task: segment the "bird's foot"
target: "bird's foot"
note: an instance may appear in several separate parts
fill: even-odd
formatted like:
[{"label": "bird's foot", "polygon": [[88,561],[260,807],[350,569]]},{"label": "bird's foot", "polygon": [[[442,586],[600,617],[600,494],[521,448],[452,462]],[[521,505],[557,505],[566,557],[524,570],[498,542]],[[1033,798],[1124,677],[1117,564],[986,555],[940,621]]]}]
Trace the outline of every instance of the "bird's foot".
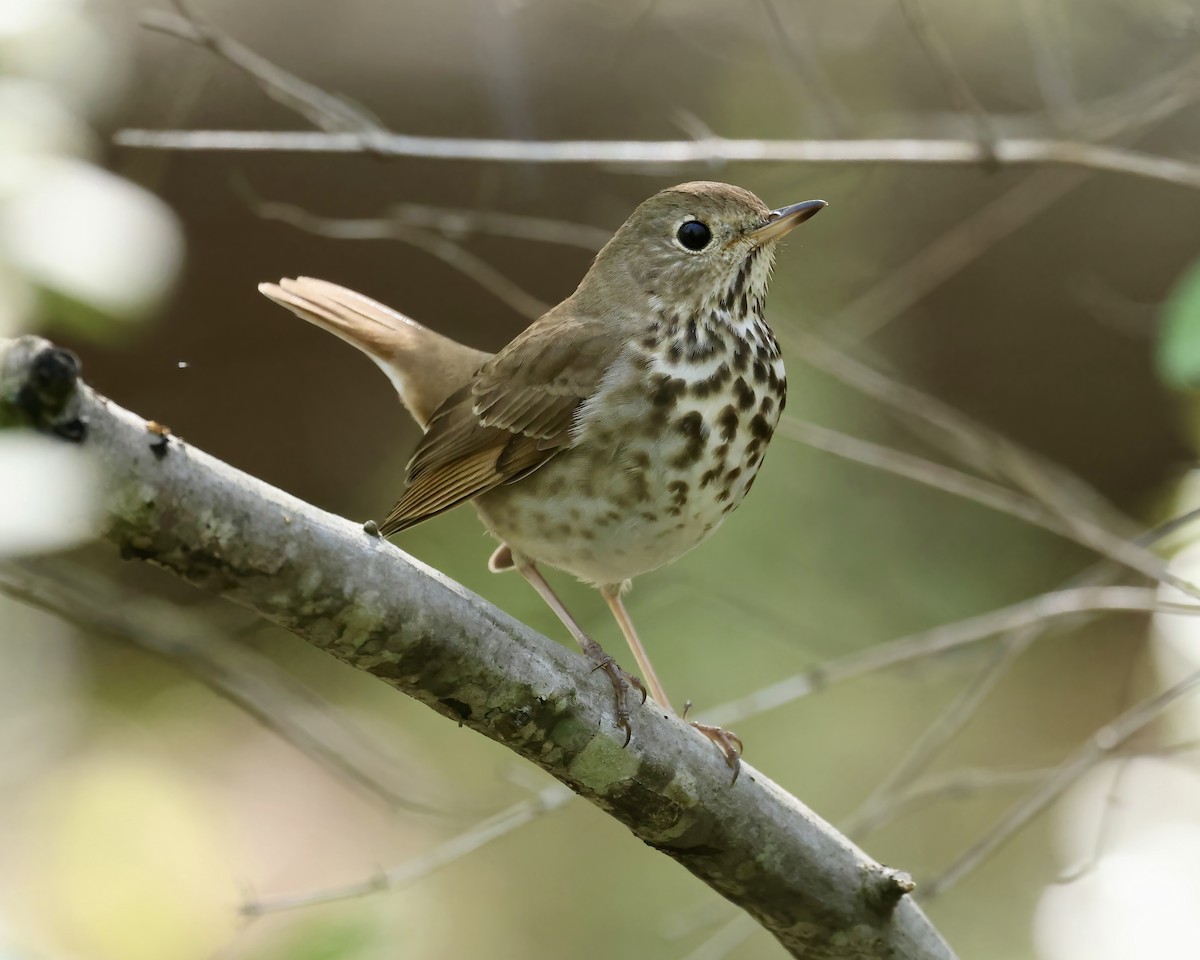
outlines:
[{"label": "bird's foot", "polygon": [[[741,759],[744,748],[743,742],[735,733],[716,726],[695,721],[689,721],[691,725],[712,742],[721,752],[727,764],[733,771],[731,785],[736,783],[740,771]],[[682,717],[685,721],[692,704],[689,699],[685,704]]]},{"label": "bird's foot", "polygon": [[607,654],[593,641],[590,647],[585,647],[585,653],[594,665],[592,670],[603,670],[609,679],[614,691],[616,713],[615,723],[618,728],[624,730],[626,735],[623,747],[629,744],[632,734],[629,710],[629,691],[631,687],[640,693],[642,703],[646,702],[647,692],[640,678],[625,672],[612,657]]}]

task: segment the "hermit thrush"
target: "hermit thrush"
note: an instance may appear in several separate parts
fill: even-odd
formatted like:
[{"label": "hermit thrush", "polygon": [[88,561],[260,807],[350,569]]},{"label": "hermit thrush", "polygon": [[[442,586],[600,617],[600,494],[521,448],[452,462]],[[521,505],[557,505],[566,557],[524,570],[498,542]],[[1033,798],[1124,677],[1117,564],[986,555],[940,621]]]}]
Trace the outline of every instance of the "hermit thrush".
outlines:
[{"label": "hermit thrush", "polygon": [[[662,191],[641,204],[600,252],[576,290],[493,356],[457,343],[356,292],[308,277],[259,286],[265,295],[362,350],[384,371],[425,433],[408,465],[406,490],[380,528],[386,537],[469,500],[500,545],[488,564],[493,571],[516,568],[549,604],[594,664],[608,673],[616,694],[616,723],[631,736],[627,699],[630,683],[664,707],[671,708],[621,599],[632,577],[672,562],[710,536],[750,490],[785,402],[786,379],[778,344],[763,317],[766,290],[778,240],[827,204],[815,199],[773,211],[744,188],[698,181]],[[569,572],[601,590],[631,648],[646,684],[626,675],[569,614],[535,566],[539,561]],[[708,725],[693,724],[719,746],[736,775],[742,744],[735,734]]]}]

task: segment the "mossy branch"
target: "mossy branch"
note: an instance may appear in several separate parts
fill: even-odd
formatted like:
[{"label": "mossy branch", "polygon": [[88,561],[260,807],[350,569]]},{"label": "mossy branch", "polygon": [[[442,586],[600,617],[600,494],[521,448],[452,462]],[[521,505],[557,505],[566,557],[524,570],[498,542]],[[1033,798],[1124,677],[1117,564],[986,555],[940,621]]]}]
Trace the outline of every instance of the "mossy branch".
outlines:
[{"label": "mossy branch", "polygon": [[75,357],[38,337],[0,342],[0,423],[23,424],[88,448],[105,473],[107,500],[103,534],[126,557],[156,564],[200,588],[242,604],[354,668],[365,671],[459,723],[500,743],[544,769],[752,915],[793,955],[814,958],[893,958],[946,960],[954,955],[912,900],[908,876],[876,863],[785,791],[748,765],[733,787],[724,760],[684,722],[650,703],[633,710],[633,741],[622,750],[623,735],[613,726],[611,686],[580,655],[536,633],[385,541],[239,471],[113,404],[80,382]]}]

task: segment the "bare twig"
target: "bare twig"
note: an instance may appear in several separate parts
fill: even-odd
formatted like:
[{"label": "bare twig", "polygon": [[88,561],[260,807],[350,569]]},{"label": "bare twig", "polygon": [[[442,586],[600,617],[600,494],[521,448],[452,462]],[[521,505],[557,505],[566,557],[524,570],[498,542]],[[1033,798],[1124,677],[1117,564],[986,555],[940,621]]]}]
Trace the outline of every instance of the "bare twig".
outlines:
[{"label": "bare twig", "polygon": [[550,305],[531,295],[501,272],[451,239],[423,228],[403,226],[394,221],[384,231],[376,221],[346,220],[319,217],[293,205],[278,203],[265,203],[258,206],[257,213],[266,219],[283,222],[308,232],[331,238],[352,240],[388,238],[416,247],[436,257],[478,284],[514,311],[532,320],[546,312]]},{"label": "bare twig", "polygon": [[1008,635],[991,651],[988,658],[947,709],[918,737],[901,760],[879,783],[842,826],[848,836],[861,837],[878,829],[898,816],[904,805],[904,797],[912,795],[913,789],[904,790],[928,765],[945,745],[963,729],[1019,657],[1034,639],[1034,627]]},{"label": "bare twig", "polygon": [[739,914],[730,919],[695,949],[687,954],[683,960],[723,960],[757,932],[757,928],[747,915]]},{"label": "bare twig", "polygon": [[36,564],[0,562],[0,592],[59,617],[88,634],[118,641],[165,660],[235,706],[333,774],[381,800],[391,808],[444,816],[456,813],[445,806],[420,803],[394,789],[374,770],[389,752],[336,713],[332,705],[321,702],[322,725],[315,725],[300,719],[311,712],[316,696],[306,689],[299,703],[293,678],[284,678],[273,664],[242,645],[233,644],[217,630],[180,612],[179,607],[149,598],[125,596],[117,586],[65,561],[43,561]]},{"label": "bare twig", "polygon": [[426,877],[540,817],[565,805],[575,795],[561,784],[555,783],[543,789],[534,797],[517,803],[418,856],[361,881],[338,887],[301,894],[248,901],[242,908],[243,914],[253,917],[361,897],[385,891],[394,891]]},{"label": "bare twig", "polygon": [[832,341],[845,346],[857,343],[873,335],[894,318],[915,305],[996,244],[1010,235],[1087,179],[1089,172],[1079,168],[1038,170],[971,213],[841,309],[822,326]]},{"label": "bare twig", "polygon": [[[795,36],[785,22],[774,0],[760,0],[770,26],[769,35],[784,62],[790,67],[799,82],[801,97],[806,113],[812,112],[818,114],[822,125],[830,133],[841,136],[846,134],[850,126],[850,113],[841,102],[836,89],[821,61],[819,39],[803,28]],[[804,8],[792,5],[788,8],[794,12]]]},{"label": "bare twig", "polygon": [[365,671],[537,764],[625,825],[641,840],[673,858],[734,903],[744,907],[794,955],[822,960],[845,956],[850,944],[859,956],[893,960],[948,960],[953,954],[907,894],[912,882],[876,863],[762,774],[745,764],[735,789],[729,786],[728,768],[708,742],[683,721],[649,703],[631,706],[632,742],[613,723],[612,685],[577,653],[539,635],[357,525],[324,513],[177,440],[148,432],[148,423],[79,385],[72,355],[38,338],[26,337],[0,346],[0,420],[21,422],[87,448],[108,479],[104,536],[129,557],[153,562],[198,586],[241,603],[344,662]]},{"label": "bare twig", "polygon": [[997,138],[989,115],[972,90],[964,75],[957,65],[951,52],[940,35],[930,23],[921,0],[898,0],[900,9],[911,31],[922,47],[930,61],[945,80],[956,108],[971,118],[982,149],[990,153]]},{"label": "bare twig", "polygon": [[1116,751],[1178,701],[1200,689],[1200,670],[1152,697],[1147,698],[1095,733],[1080,749],[1064,762],[1044,785],[1017,804],[993,827],[948,868],[921,889],[926,901],[939,896],[974,870],[1032,820],[1042,812],[1094,765]]},{"label": "bare twig", "polygon": [[[1048,624],[1034,624],[1005,635],[970,683],[962,690],[952,703],[915,742],[904,757],[851,816],[844,827],[849,836],[860,837],[864,832],[877,830],[897,816],[897,798],[948,742],[969,723],[988,696],[1023,652],[1033,643]],[[1200,517],[1200,508],[1171,519],[1140,535],[1136,542],[1143,546],[1154,545]],[[1060,589],[1102,585],[1120,569],[1110,561],[1100,561],[1063,584]]]},{"label": "bare twig", "polygon": [[848,835],[865,836],[878,830],[912,810],[920,809],[935,801],[949,799],[964,799],[986,791],[1046,782],[1056,772],[1056,768],[1039,768],[1030,770],[956,770],[925,778],[902,790],[895,791],[888,799],[887,803],[856,811],[841,826]]},{"label": "bare twig", "polygon": [[683,141],[542,141],[423,137],[383,131],[362,108],[333,97],[253,53],[194,16],[181,5],[182,19],[159,14],[151,17],[150,26],[206,48],[250,75],[271,95],[321,128],[317,131],[185,131],[126,129],[118,132],[113,141],[119,145],[139,149],[208,151],[371,152],[377,155],[502,162],[622,165],[650,172],[657,166],[757,161],[763,162],[1036,165],[1067,165],[1140,177],[1200,190],[1200,165],[1099,144],[1030,138],[989,139],[985,142],[963,139],[815,140],[733,140],[716,137]]},{"label": "bare twig", "polygon": [[[797,674],[706,712],[701,719],[723,727],[730,727],[747,718],[795,701],[834,684],[903,663],[931,656],[984,640],[1002,633],[1064,617],[1105,612],[1153,612],[1163,609],[1163,604],[1154,589],[1135,587],[1090,586],[1051,592],[979,615],[886,642]],[[1171,605],[1171,612],[1200,613],[1200,606]]]},{"label": "bare twig", "polygon": [[1071,51],[1066,32],[1057,28],[1061,5],[1048,3],[1044,0],[1018,0],[1016,7],[1025,27],[1025,32],[1033,53],[1035,75],[1049,114],[1058,129],[1076,131],[1080,125],[1082,109],[1073,92],[1069,66],[1066,60]]},{"label": "bare twig", "polygon": [[384,218],[354,221],[344,219],[338,222],[343,224],[360,223],[365,234],[375,229],[379,238],[385,238],[394,226],[422,228],[440,233],[451,239],[460,239],[475,235],[486,235],[574,247],[593,252],[598,251],[612,236],[611,230],[575,222],[487,210],[437,207],[405,202],[391,207]]},{"label": "bare twig", "polygon": [[189,0],[172,0],[181,15],[175,16],[164,11],[150,10],[143,13],[142,24],[145,28],[193,43],[206,49],[248,75],[270,97],[326,132],[356,132],[362,149],[370,149],[370,141],[375,134],[385,132],[364,108],[332,95],[286,71],[234,40],[199,17],[192,8]]},{"label": "bare twig", "polygon": [[[1200,164],[1108,146],[1061,140],[1009,138],[993,141],[991,154],[972,139],[775,140],[714,138],[707,141],[544,141],[425,137],[393,133],[370,137],[370,150],[384,156],[504,163],[573,164],[627,166],[634,172],[658,173],[655,167],[743,162],[835,164],[974,165],[993,163],[1003,166],[1045,165],[1078,167],[1157,181],[1200,190]],[[157,130],[127,128],[114,135],[115,145],[137,149],[207,152],[278,152],[346,154],[364,152],[364,138],[358,134],[313,131]]]},{"label": "bare twig", "polygon": [[1132,539],[1132,524],[1079,477],[998,435],[935,398],[888,377],[812,335],[794,331],[786,337],[802,355],[805,361],[884,405],[887,410],[945,446],[966,463],[993,476],[1005,478],[1035,498],[1058,518],[1064,535],[1110,559],[1199,599],[1200,588],[1171,572],[1165,561]]},{"label": "bare twig", "polygon": [[1065,527],[1053,514],[1035,500],[1018,492],[936,462],[813,423],[786,416],[779,423],[780,435],[839,457],[910,479],[927,486],[971,501],[1037,526],[1066,535]]}]

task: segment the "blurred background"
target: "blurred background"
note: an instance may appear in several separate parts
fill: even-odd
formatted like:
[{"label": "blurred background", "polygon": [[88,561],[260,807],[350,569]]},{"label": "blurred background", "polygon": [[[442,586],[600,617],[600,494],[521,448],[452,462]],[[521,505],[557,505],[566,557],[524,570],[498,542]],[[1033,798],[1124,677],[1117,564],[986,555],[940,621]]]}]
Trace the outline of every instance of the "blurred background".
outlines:
[{"label": "blurred background", "polygon": [[[775,206],[819,196],[832,206],[793,235],[778,261],[768,311],[789,362],[791,427],[777,438],[752,496],[706,547],[637,582],[630,608],[672,695],[710,711],[817,665],[1051,591],[1097,563],[1082,524],[1124,539],[1193,508],[1200,314],[1200,190],[1077,167],[758,163],[646,165],[484,163],[355,155],[133,150],[111,146],[120,128],[298,130],[311,126],[223,58],[137,23],[148,7],[133,0],[7,0],[0,16],[0,335],[34,330],[76,350],[92,387],[230,463],[338,515],[380,519],[393,503],[416,434],[385,379],[357,352],[262,299],[256,283],[305,274],[351,286],[469,344],[496,350],[577,283],[604,238],[651,192],[690,178],[732,180]],[[166,958],[701,957],[778,958],[781,948],[700,883],[580,800],[563,803],[435,871],[439,845],[546,788],[549,781],[499,748],[232,607],[84,541],[97,481],[38,444],[8,436],[0,446],[0,554],[23,557],[68,549],[74,581],[120,604],[160,599],[183,628],[219,633],[204,656],[273,685],[272,710],[321,734],[403,802],[385,802],[212,691],[197,669],[0,596],[0,958]],[[1200,160],[1200,7],[1188,0],[1022,0],[1012,3],[653,0],[649,2],[207,0],[194,10],[251,50],[406,134],[519,139],[1040,137],[1111,144],[1177,160]],[[748,759],[884,862],[912,872],[932,918],[963,957],[1060,959],[1187,955],[1200,938],[1198,708],[1186,703],[1096,758],[1057,801],[1010,836],[996,825],[1112,719],[1196,671],[1199,635],[1184,616],[1109,613],[1076,616],[867,675],[737,719]],[[556,639],[570,639],[522,581],[486,573],[491,545],[469,509],[405,532],[398,545]],[[1064,536],[939,489],[814,449],[805,439],[846,449],[845,433],[1011,489],[1076,535]],[[397,890],[255,918],[240,916],[242,905],[337,888],[411,861],[414,879]],[[871,397],[812,338],[943,402],[959,432],[931,428],[912,396]],[[583,626],[614,653],[623,643],[597,595],[555,578]],[[550,218],[546,240],[505,235],[449,210]],[[1200,578],[1187,527],[1169,545],[1175,573]],[[998,849],[954,872],[975,844],[998,839]],[[1118,566],[1106,582],[1149,584]]]}]

